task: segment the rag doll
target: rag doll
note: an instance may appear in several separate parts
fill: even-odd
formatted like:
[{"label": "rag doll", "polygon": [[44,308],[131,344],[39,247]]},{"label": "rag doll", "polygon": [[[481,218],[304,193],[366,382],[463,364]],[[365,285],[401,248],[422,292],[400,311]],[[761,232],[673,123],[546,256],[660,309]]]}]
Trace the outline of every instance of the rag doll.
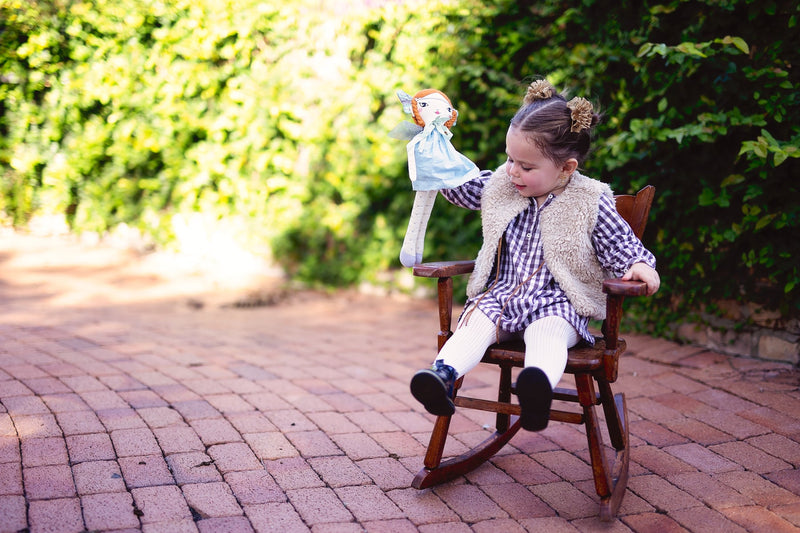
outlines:
[{"label": "rag doll", "polygon": [[458,114],[445,94],[435,89],[426,89],[418,92],[412,97],[402,91],[396,92],[405,112],[412,115],[414,123],[403,122],[391,131],[389,136],[410,141],[407,145],[409,177],[416,195],[400,255],[400,261],[403,266],[410,267],[422,261],[426,229],[438,190],[456,187],[476,177],[479,172],[477,166],[454,148],[450,141],[452,135],[450,128],[455,125]]}]

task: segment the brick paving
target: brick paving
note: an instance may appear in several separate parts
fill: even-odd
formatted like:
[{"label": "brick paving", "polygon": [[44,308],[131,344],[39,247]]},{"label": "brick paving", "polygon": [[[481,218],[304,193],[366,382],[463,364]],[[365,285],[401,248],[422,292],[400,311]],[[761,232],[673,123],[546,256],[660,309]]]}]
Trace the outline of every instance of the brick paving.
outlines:
[{"label": "brick paving", "polygon": [[[373,532],[594,532],[787,532],[800,530],[800,376],[787,364],[741,359],[639,335],[630,335],[616,390],[627,393],[632,447],[629,487],[617,519],[609,525],[600,522],[582,428],[554,422],[541,433],[521,432],[492,460],[467,476],[435,488],[418,491],[409,486],[422,461],[433,419],[409,396],[408,378],[435,355],[436,312],[433,302],[351,294],[295,293],[275,305],[242,309],[223,305],[226,293],[188,276],[162,277],[135,269],[138,259],[118,250],[87,247],[68,240],[6,234],[0,242],[0,532],[32,531]],[[494,420],[491,414],[459,412],[454,418],[446,454],[458,454],[486,436]],[[465,384],[474,394],[490,393],[495,370],[476,369]]]}]

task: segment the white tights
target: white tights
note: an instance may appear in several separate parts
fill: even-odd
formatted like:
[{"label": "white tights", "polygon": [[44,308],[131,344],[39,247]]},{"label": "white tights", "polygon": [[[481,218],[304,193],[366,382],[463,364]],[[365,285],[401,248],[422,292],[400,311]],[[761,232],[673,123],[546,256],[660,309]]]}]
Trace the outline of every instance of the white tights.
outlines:
[{"label": "white tights", "polygon": [[[514,334],[500,330],[500,341],[517,338],[522,334],[526,349],[524,362],[525,367],[534,366],[540,368],[547,376],[554,389],[563,375],[566,366],[568,349],[578,343],[580,337],[574,327],[561,317],[549,316],[535,321],[522,332]],[[482,358],[487,348],[497,340],[497,327],[480,309],[475,309],[470,315],[468,320],[462,320],[455,332],[442,349],[437,358],[454,368],[458,376],[462,376],[476,366]]]}]

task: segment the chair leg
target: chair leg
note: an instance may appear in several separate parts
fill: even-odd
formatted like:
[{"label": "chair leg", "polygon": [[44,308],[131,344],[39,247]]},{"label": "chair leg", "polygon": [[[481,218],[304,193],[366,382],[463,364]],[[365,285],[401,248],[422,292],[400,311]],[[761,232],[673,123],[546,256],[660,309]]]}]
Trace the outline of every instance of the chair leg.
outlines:
[{"label": "chair leg", "polygon": [[[622,446],[616,449],[617,451],[613,469],[611,473],[611,481],[613,485],[612,493],[609,498],[601,503],[601,520],[606,521],[614,520],[627,488],[630,455],[629,440],[629,433],[626,404],[624,395],[620,393],[614,396],[614,410],[617,415],[619,435]],[[610,426],[608,432],[613,433]]]},{"label": "chair leg", "polygon": [[[451,416],[438,416],[434,425],[426,453],[424,464],[427,469],[434,469],[438,467],[441,461],[445,444],[448,434]],[[456,380],[454,387],[454,400],[463,383],[463,376]]]},{"label": "chair leg", "polygon": [[627,486],[629,459],[627,415],[623,394],[613,396],[608,382],[599,382],[602,403],[607,417],[609,433],[617,453],[612,466],[606,457],[598,418],[595,409],[593,379],[590,375],[575,375],[580,401],[583,408],[588,442],[596,490],[601,502],[600,517],[602,521],[610,521],[615,517]]},{"label": "chair leg", "polygon": [[627,447],[627,441],[625,431],[625,417],[627,413],[617,405],[616,399],[608,382],[600,379],[597,383],[600,391],[601,402],[603,407],[612,446],[617,450],[621,450]]},{"label": "chair leg", "polygon": [[[510,403],[512,394],[512,367],[507,365],[500,365],[500,375],[498,391],[498,402]],[[510,415],[508,414],[498,412],[496,416],[496,422],[495,426],[498,433],[502,433],[508,430],[510,425]]]},{"label": "chair leg", "polygon": [[583,409],[586,432],[594,478],[596,491],[601,498],[607,497],[611,492],[608,464],[603,449],[603,443],[598,418],[594,406],[594,400],[595,396],[592,378],[589,374],[580,374],[575,376],[580,402]]},{"label": "chair leg", "polygon": [[427,469],[434,469],[438,467],[441,461],[449,429],[450,423],[452,416],[438,416],[434,425],[426,453],[424,464]]}]

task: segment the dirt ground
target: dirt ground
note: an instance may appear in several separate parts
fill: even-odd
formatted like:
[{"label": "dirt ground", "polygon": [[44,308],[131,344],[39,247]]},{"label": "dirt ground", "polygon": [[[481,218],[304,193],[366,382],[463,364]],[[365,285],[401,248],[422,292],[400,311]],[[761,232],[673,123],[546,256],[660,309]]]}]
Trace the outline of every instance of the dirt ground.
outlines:
[{"label": "dirt ground", "polygon": [[106,243],[84,242],[79,237],[60,235],[33,235],[0,229],[0,267],[12,282],[4,292],[12,298],[36,297],[39,304],[57,307],[79,307],[90,304],[94,306],[129,304],[168,309],[231,305],[268,304],[285,297],[284,280],[276,275],[274,269],[265,271],[263,275],[243,274],[234,270],[227,272],[214,265],[203,264],[202,259],[170,252],[143,252]]}]

